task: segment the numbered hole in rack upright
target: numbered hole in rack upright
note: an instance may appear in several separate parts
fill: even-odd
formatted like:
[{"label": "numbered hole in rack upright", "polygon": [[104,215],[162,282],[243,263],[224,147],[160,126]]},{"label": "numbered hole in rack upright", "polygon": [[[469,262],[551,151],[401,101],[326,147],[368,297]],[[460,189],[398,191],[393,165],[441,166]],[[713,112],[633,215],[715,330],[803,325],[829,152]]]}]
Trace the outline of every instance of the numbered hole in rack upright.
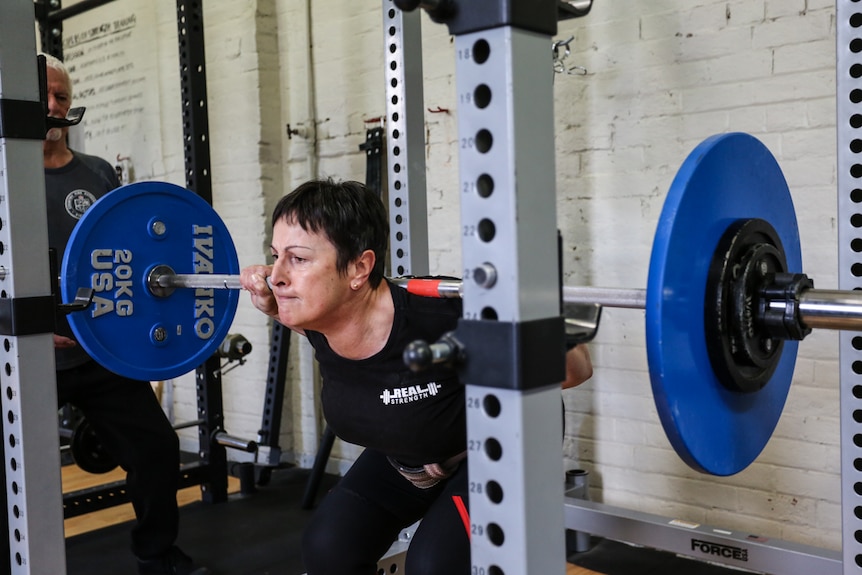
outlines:
[{"label": "numbered hole in rack upright", "polygon": [[488,59],[490,55],[490,45],[486,40],[480,39],[475,42],[472,49],[473,60],[478,64],[484,64]]},{"label": "numbered hole in rack upright", "polygon": [[495,461],[499,461],[502,457],[502,453],[503,451],[502,446],[499,441],[492,437],[489,438],[484,441],[484,449],[486,454],[491,460]]},{"label": "numbered hole in rack upright", "polygon": [[485,489],[485,492],[489,500],[493,503],[498,504],[502,502],[503,498],[503,490],[501,485],[497,482],[493,480],[487,482]]},{"label": "numbered hole in rack upright", "polygon": [[488,394],[483,398],[482,405],[483,409],[488,416],[492,418],[495,418],[499,416],[501,412],[501,404],[499,399],[496,395]]},{"label": "numbered hole in rack upright", "polygon": [[495,565],[491,565],[488,571],[488,575],[505,575],[505,573],[499,566]]},{"label": "numbered hole in rack upright", "polygon": [[494,321],[498,320],[498,315],[496,311],[493,307],[488,306],[483,308],[480,315],[482,320]]},{"label": "numbered hole in rack upright", "polygon": [[481,174],[477,180],[476,184],[476,188],[479,196],[483,198],[487,198],[491,196],[494,190],[494,180],[490,175],[486,174]]},{"label": "numbered hole in rack upright", "polygon": [[476,149],[481,153],[487,153],[492,148],[493,142],[493,137],[490,131],[486,129],[480,129],[477,133],[475,137],[475,141]]},{"label": "numbered hole in rack upright", "polygon": [[483,218],[479,223],[477,227],[478,237],[484,242],[489,242],[493,240],[496,233],[496,228],[494,223],[491,219]]},{"label": "numbered hole in rack upright", "polygon": [[491,543],[498,547],[503,545],[505,539],[505,535],[503,530],[501,526],[495,523],[489,523],[487,530],[488,537]]},{"label": "numbered hole in rack upright", "polygon": [[492,95],[490,87],[485,84],[480,84],[474,89],[473,100],[477,107],[481,109],[485,108],[490,104]]}]

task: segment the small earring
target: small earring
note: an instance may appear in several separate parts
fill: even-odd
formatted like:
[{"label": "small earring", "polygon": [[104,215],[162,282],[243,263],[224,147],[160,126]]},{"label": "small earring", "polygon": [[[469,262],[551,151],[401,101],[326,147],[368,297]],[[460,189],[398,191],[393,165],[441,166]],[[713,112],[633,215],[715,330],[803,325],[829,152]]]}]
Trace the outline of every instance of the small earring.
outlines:
[{"label": "small earring", "polygon": [[352,284],[351,287],[353,290],[357,290],[358,288],[357,284]]}]

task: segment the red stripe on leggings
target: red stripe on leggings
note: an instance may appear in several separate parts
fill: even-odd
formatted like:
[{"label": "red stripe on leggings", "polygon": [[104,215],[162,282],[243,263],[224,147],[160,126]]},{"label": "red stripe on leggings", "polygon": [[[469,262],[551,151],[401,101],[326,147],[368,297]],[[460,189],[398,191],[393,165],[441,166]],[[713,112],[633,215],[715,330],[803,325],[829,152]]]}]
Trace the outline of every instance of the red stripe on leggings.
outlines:
[{"label": "red stripe on leggings", "polygon": [[470,524],[469,513],[465,505],[461,496],[453,495],[452,499],[458,511],[464,525],[468,538],[470,540]]}]

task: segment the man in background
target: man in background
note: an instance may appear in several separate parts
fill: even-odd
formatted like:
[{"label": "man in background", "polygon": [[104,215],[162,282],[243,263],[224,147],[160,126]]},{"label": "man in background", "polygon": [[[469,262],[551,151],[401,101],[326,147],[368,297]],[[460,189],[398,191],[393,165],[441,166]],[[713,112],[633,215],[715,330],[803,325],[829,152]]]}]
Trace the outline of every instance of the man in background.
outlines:
[{"label": "man in background", "polygon": [[[210,570],[196,564],[175,545],[179,521],[177,495],[179,476],[179,441],[149,382],[132,380],[112,373],[92,359],[75,340],[68,322],[61,318],[54,336],[58,398],[60,406],[69,403],[78,409],[92,426],[106,451],[127,473],[127,487],[137,519],[131,533],[131,549],[137,560],[139,574],[208,575]],[[61,259],[73,229],[82,215],[95,201],[120,185],[114,167],[103,159],[71,150],[67,144],[67,128],[50,128],[43,145],[49,238],[49,245]],[[47,54],[48,116],[65,118],[72,103],[72,81],[63,62]]]}]

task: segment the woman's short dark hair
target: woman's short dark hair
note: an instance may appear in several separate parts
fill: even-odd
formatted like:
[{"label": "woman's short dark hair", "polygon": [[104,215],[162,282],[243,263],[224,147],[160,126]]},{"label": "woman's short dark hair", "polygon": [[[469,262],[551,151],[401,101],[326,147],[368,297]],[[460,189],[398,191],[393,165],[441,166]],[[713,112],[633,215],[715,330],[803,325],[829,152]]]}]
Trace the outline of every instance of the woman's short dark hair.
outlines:
[{"label": "woman's short dark hair", "polygon": [[369,279],[371,286],[377,288],[384,276],[385,258],[388,245],[389,231],[388,219],[384,205],[378,195],[359,182],[353,181],[336,182],[331,179],[306,181],[281,199],[273,210],[272,225],[281,220],[298,223],[305,231],[313,233],[324,233],[337,249],[336,269],[344,275],[350,263],[354,261],[366,250],[371,249],[377,258]]}]

